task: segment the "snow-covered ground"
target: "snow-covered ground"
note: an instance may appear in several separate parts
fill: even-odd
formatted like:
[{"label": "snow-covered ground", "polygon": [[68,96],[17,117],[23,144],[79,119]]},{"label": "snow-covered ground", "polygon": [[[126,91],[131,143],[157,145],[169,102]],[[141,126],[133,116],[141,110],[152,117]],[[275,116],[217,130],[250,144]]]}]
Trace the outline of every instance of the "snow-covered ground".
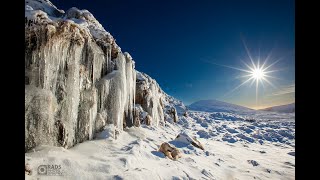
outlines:
[{"label": "snow-covered ground", "polygon": [[[116,140],[110,137],[105,139],[98,139],[81,143],[70,149],[55,147],[43,146],[36,148],[33,152],[25,153],[26,162],[32,170],[31,176],[26,175],[26,179],[81,179],[205,179],[295,179],[295,125],[294,114],[281,114],[266,112],[257,113],[255,117],[249,113],[250,120],[242,115],[222,112],[203,112],[189,111],[188,117],[181,116],[177,124],[166,123],[166,127],[151,127],[143,125],[139,128],[135,127],[127,129],[118,136]],[[169,142],[183,152],[183,156],[176,161],[170,160],[157,150],[162,142]],[[195,137],[204,145],[204,151],[193,146],[180,144],[173,141],[182,130]],[[62,176],[49,176],[37,175],[37,169],[39,165],[60,165]],[[252,120],[256,117],[260,120]]]}]

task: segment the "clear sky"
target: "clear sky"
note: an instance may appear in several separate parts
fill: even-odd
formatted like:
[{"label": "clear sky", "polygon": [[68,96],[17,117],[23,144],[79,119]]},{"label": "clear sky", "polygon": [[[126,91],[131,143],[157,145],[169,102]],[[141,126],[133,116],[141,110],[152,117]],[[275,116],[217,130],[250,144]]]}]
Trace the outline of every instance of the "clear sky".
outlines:
[{"label": "clear sky", "polygon": [[[115,38],[117,43],[123,51],[128,51],[136,62],[136,69],[146,73],[153,77],[167,93],[181,100],[186,104],[205,99],[214,99],[254,108],[259,108],[290,103],[295,101],[295,2],[291,0],[185,0],[137,0],[133,1],[129,0],[90,1],[86,0],[52,0],[51,2],[61,9],[66,10],[73,6],[90,11],[97,19]],[[269,74],[275,77],[268,80],[273,83],[274,87],[264,82],[264,87],[260,85],[258,91],[258,101],[256,97],[256,90],[255,85],[246,84],[232,92],[232,90],[247,79],[238,77],[244,73],[224,66],[229,66],[248,69],[241,61],[250,63],[243,41],[244,41],[256,62],[259,56],[262,62],[270,52],[271,54],[268,65],[280,58],[282,59],[268,70],[279,70]]]}]

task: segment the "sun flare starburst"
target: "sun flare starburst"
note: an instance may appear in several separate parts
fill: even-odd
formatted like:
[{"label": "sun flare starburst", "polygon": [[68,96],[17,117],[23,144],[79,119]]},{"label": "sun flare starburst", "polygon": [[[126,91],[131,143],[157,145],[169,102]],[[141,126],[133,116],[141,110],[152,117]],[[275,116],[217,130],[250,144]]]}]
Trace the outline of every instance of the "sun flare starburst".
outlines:
[{"label": "sun flare starburst", "polygon": [[270,85],[274,88],[276,89],[275,85],[271,82],[271,79],[278,79],[278,78],[271,76],[270,73],[280,70],[270,70],[272,66],[279,62],[282,58],[279,59],[274,61],[270,64],[267,65],[268,61],[270,61],[271,55],[271,51],[268,55],[264,60],[262,66],[260,63],[260,54],[257,59],[253,59],[247,47],[244,42],[244,44],[247,54],[249,58],[249,63],[247,63],[243,61],[240,61],[247,67],[245,68],[246,69],[229,66],[218,64],[209,61],[205,61],[212,64],[221,66],[241,71],[245,73],[245,75],[239,76],[237,77],[241,78],[245,78],[242,83],[237,86],[233,89],[225,94],[223,97],[224,97],[238,89],[242,86],[250,82],[250,88],[255,82],[256,99],[256,103],[258,103],[259,86],[261,83],[262,87],[265,87],[265,82]]},{"label": "sun flare starburst", "polygon": [[243,69],[235,68],[239,70],[248,73],[245,75],[240,77],[248,77],[245,81],[233,90],[233,91],[237,89],[243,85],[251,81],[251,86],[254,82],[256,85],[256,101],[258,101],[258,95],[259,83],[260,83],[264,86],[263,82],[267,82],[269,84],[274,87],[274,86],[270,81],[268,78],[274,78],[268,74],[275,71],[276,70],[269,70],[269,68],[273,66],[277,61],[276,61],[268,66],[266,67],[265,68],[268,58],[264,61],[264,62],[260,67],[260,63],[259,58],[256,64],[254,61],[249,55],[251,62],[252,65],[250,66],[246,63],[242,61],[248,69]]}]

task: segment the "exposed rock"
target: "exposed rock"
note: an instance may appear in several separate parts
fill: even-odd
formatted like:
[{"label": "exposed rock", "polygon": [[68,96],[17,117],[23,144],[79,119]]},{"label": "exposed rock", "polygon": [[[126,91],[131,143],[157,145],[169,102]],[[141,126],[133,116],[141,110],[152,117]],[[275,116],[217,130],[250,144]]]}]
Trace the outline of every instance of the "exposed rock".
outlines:
[{"label": "exposed rock", "polygon": [[177,159],[182,157],[182,152],[178,149],[176,148],[175,147],[171,153],[172,158],[173,156],[173,160],[177,160]]},{"label": "exposed rock", "polygon": [[290,156],[295,156],[295,152],[288,152],[287,154],[292,155]]},{"label": "exposed rock", "polygon": [[140,104],[135,104],[134,111],[134,125],[138,127],[142,123],[146,124],[145,120],[147,115],[148,115],[148,113],[144,111]]},{"label": "exposed rock", "polygon": [[97,113],[95,124],[95,128],[97,132],[102,131],[106,124],[105,120],[107,119],[106,114],[106,112],[101,112],[103,113]]},{"label": "exposed rock", "polygon": [[161,123],[164,124],[164,113],[162,99],[163,94],[161,93],[161,89],[156,81],[147,75],[143,73],[137,72],[136,85],[136,103],[141,105],[143,109],[143,110],[147,112],[150,117],[151,115],[152,121],[149,123],[152,125],[157,126]]},{"label": "exposed rock", "polygon": [[25,164],[25,174],[28,175],[32,175],[32,170],[29,164]]},{"label": "exposed rock", "polygon": [[160,153],[161,152],[170,159],[173,160],[177,160],[177,159],[182,157],[182,154],[180,150],[175,147],[169,144],[170,143],[163,142],[165,143],[162,143],[159,149]]},{"label": "exposed rock", "polygon": [[248,163],[253,165],[254,166],[258,166],[259,164],[257,161],[253,160],[247,160]]},{"label": "exposed rock", "polygon": [[148,114],[145,118],[144,122],[145,122],[146,125],[151,125],[152,119],[152,117]]},{"label": "exposed rock", "polygon": [[171,117],[176,124],[178,121],[178,117],[176,109],[173,107],[171,107],[167,112]]},{"label": "exposed rock", "polygon": [[134,115],[133,113],[134,119],[134,126],[139,127],[142,120],[141,118],[140,118],[142,113],[140,108],[135,107],[134,110]]},{"label": "exposed rock", "polygon": [[141,72],[137,71],[136,76],[137,74],[136,81],[136,96],[135,100],[136,104],[141,105],[142,109],[149,114],[152,118],[151,124],[156,126],[166,123],[164,121],[177,123],[179,119],[178,115],[183,115],[187,110],[183,103],[170,96],[164,92],[156,81],[146,74]]}]

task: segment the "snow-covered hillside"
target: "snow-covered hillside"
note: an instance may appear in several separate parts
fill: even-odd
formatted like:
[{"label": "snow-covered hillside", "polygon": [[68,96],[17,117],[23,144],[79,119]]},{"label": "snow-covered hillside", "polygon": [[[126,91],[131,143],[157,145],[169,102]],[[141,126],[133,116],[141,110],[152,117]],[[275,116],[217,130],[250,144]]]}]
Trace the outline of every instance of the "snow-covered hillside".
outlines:
[{"label": "snow-covered hillside", "polygon": [[196,102],[195,102],[188,106],[189,109],[192,110],[198,111],[215,112],[237,112],[241,111],[242,112],[253,111],[252,109],[237,105],[220,101],[216,100],[201,100]]},{"label": "snow-covered hillside", "polygon": [[[32,175],[26,175],[26,179],[41,177],[49,177],[37,175],[37,166],[45,164],[54,164],[61,165],[62,176],[52,176],[56,179],[138,179],[209,179],[237,179],[241,180],[254,179],[295,179],[295,127],[294,118],[289,121],[263,121],[251,122],[242,120],[240,115],[228,113],[222,113],[198,112],[190,111],[188,117],[181,116],[178,124],[167,122],[165,126],[154,127],[146,126],[126,128],[116,140],[109,136],[100,136],[105,138],[85,142],[68,149],[46,146],[41,146],[25,154],[26,163],[32,168]],[[157,150],[162,142],[168,142],[180,149],[183,153],[181,158],[176,161],[170,160]],[[190,135],[196,137],[204,145],[204,151],[191,145],[179,143],[173,140],[181,132],[186,132]]]},{"label": "snow-covered hillside", "polygon": [[270,111],[277,112],[290,113],[294,113],[295,111],[295,103],[291,103],[291,104],[276,106],[271,107],[263,109],[260,110],[264,111]]}]

